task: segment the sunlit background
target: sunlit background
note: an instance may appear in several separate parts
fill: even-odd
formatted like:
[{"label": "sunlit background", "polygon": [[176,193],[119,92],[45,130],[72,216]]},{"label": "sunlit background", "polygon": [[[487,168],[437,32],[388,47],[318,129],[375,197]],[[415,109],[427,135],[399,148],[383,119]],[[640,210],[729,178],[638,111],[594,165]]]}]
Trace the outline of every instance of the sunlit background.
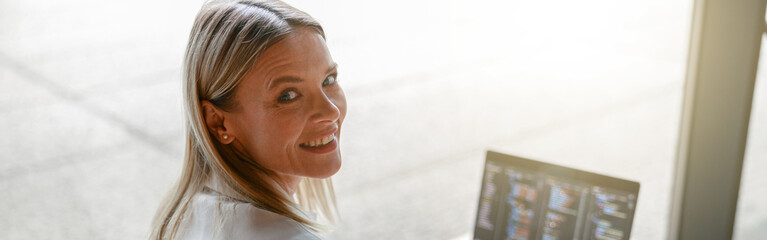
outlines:
[{"label": "sunlit background", "polygon": [[[343,223],[331,237],[338,239],[469,239],[473,230],[485,151],[490,149],[640,182],[641,186],[631,239],[666,239],[673,169],[679,128],[691,15],[692,0],[617,1],[613,0],[475,1],[306,1],[287,2],[313,15],[325,26],[329,49],[339,65],[339,79],[350,102],[342,146],[344,165],[334,179]],[[191,25],[202,1],[104,1],[88,0],[14,1],[4,0],[0,2],[0,230],[5,239],[146,239],[155,209],[180,172],[182,157],[181,59]],[[763,239],[767,234],[767,175],[767,87],[764,64],[760,63],[735,228],[735,239]]]}]

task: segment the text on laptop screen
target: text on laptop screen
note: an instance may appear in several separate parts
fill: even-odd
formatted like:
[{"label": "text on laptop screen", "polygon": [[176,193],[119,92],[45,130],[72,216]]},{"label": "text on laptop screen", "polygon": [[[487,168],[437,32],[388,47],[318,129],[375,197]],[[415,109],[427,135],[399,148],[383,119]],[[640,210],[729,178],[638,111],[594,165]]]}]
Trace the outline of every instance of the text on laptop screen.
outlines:
[{"label": "text on laptop screen", "polygon": [[474,239],[629,239],[639,186],[638,183],[531,160],[514,157],[493,152],[488,152],[479,202],[474,235]]}]

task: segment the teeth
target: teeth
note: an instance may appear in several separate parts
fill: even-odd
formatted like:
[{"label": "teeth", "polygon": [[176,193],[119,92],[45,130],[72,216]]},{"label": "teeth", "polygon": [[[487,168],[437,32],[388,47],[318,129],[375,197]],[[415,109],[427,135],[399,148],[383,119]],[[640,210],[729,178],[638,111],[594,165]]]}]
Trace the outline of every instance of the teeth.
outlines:
[{"label": "teeth", "polygon": [[322,143],[320,144],[324,145],[330,142],[331,140],[332,142],[333,136],[334,135],[330,135],[322,139]]},{"label": "teeth", "polygon": [[315,147],[320,146],[327,144],[333,140],[334,139],[334,135],[332,134],[328,136],[320,139],[310,141],[307,143],[302,144],[307,146],[311,147]]}]

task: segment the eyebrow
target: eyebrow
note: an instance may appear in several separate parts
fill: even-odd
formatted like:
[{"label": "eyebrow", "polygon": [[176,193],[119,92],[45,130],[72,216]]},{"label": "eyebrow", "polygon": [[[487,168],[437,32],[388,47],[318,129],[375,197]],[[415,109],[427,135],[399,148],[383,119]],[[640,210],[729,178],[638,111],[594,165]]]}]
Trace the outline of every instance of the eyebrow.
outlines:
[{"label": "eyebrow", "polygon": [[337,69],[338,64],[334,62],[335,63],[332,63],[326,72],[326,74],[330,74],[332,72],[336,71]]},{"label": "eyebrow", "polygon": [[[291,76],[285,76],[277,79],[273,81],[269,84],[268,90],[271,90],[282,84],[287,83],[298,83],[303,82],[303,79],[297,77]],[[333,63],[328,69],[325,74],[329,74],[337,70],[337,63]]]},{"label": "eyebrow", "polygon": [[277,79],[271,82],[268,89],[271,90],[282,84],[287,83],[298,83],[303,82],[303,80],[299,78],[291,76],[286,76]]}]

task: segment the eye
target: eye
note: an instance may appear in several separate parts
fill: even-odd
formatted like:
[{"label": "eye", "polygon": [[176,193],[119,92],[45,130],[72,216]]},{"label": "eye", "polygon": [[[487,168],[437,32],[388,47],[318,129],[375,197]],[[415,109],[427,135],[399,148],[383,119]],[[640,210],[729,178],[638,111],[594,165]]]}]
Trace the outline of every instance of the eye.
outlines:
[{"label": "eye", "polygon": [[288,90],[284,91],[283,91],[278,98],[278,101],[281,102],[289,102],[293,100],[299,96],[297,92],[295,90],[291,89]]},{"label": "eye", "polygon": [[332,76],[328,76],[322,83],[322,86],[327,86],[331,85],[336,84],[337,80],[336,79],[336,75],[330,75]]}]

